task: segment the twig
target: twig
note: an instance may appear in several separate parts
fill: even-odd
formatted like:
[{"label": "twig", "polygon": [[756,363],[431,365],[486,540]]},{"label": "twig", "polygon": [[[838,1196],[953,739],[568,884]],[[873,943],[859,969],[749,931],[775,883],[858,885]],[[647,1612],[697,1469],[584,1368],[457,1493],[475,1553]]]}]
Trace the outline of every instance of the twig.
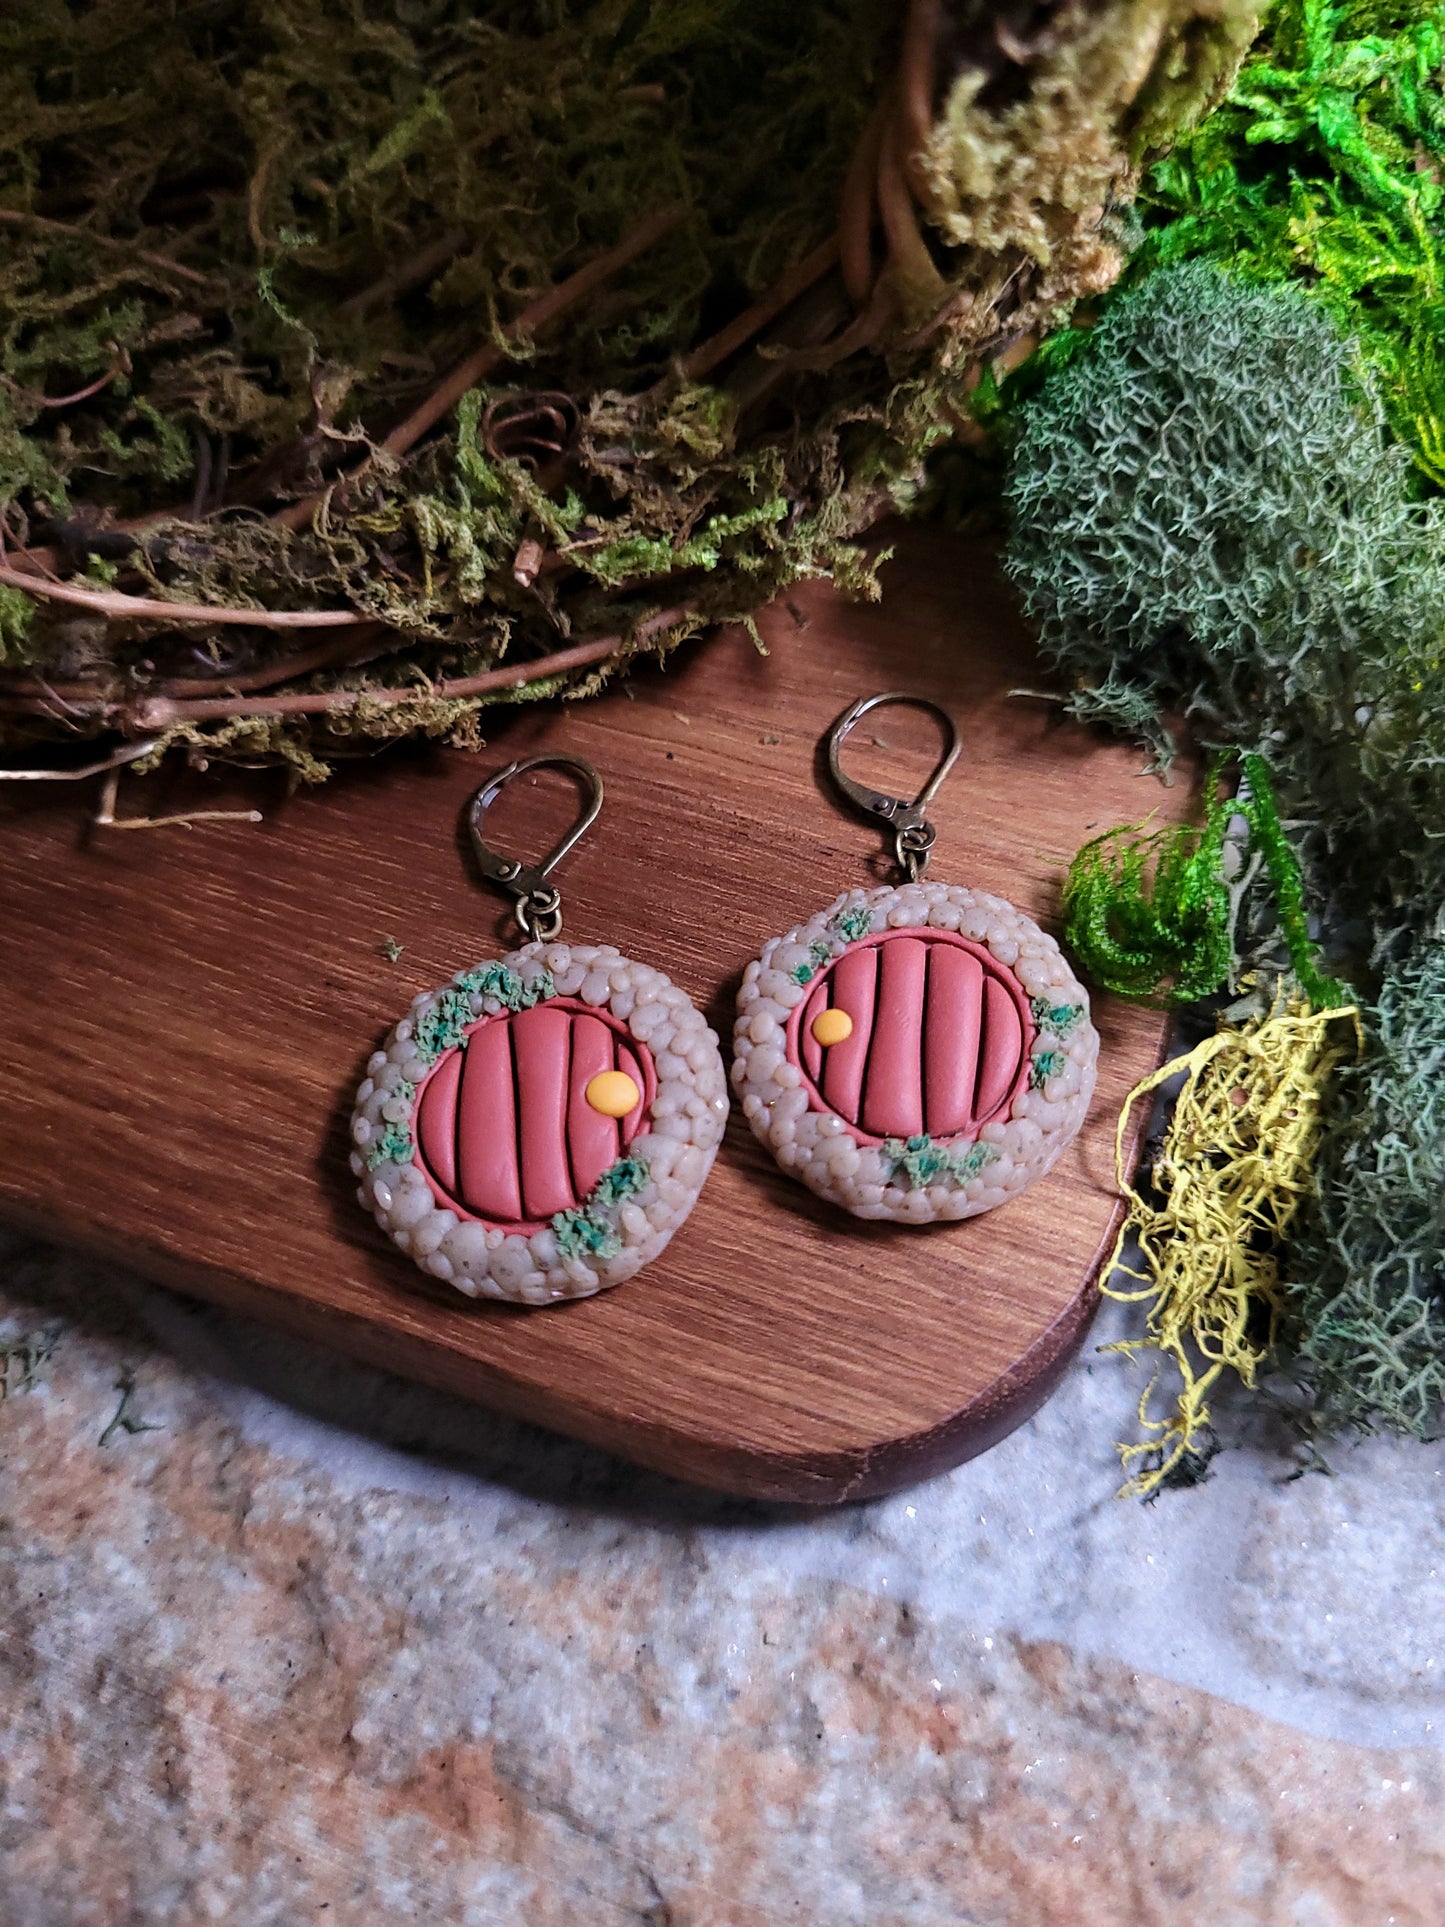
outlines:
[{"label": "twig", "polygon": [[158,739],[123,745],[103,760],[78,767],[58,769],[0,768],[0,780],[73,781],[108,773],[145,756],[158,747]]},{"label": "twig", "polygon": [[162,1425],[146,1421],[137,1416],[133,1408],[136,1385],[134,1367],[123,1365],[113,1388],[121,1394],[119,1406],[99,1438],[98,1444],[104,1447],[118,1430],[133,1435],[152,1430],[165,1429]]},{"label": "twig", "polygon": [[845,287],[856,309],[866,307],[874,287],[874,271],[872,237],[875,222],[877,173],[887,108],[886,98],[876,105],[856,146],[848,168],[840,198],[838,230],[840,262]]},{"label": "twig", "polygon": [[212,474],[212,454],[209,436],[197,428],[192,440],[196,451],[196,477],[191,501],[190,518],[193,522],[199,522],[204,514],[210,490]]},{"label": "twig", "polygon": [[118,359],[109,370],[81,388],[65,395],[53,397],[40,392],[25,389],[7,380],[6,385],[25,402],[41,410],[56,410],[71,406],[90,398],[103,390],[121,373],[125,371],[125,363]]},{"label": "twig", "polygon": [[[512,338],[532,334],[591,293],[641,255],[682,221],[687,210],[676,206],[649,218],[614,248],[578,269],[519,315],[509,331]],[[385,437],[381,447],[394,457],[405,453],[473,387],[512,354],[512,345],[488,342],[459,364],[417,408]],[[284,528],[303,528],[334,489],[354,481],[366,466],[364,462],[357,470],[277,512],[272,519]]]},{"label": "twig", "polygon": [[134,247],[123,239],[98,233],[82,227],[19,210],[0,208],[0,223],[18,226],[33,226],[45,231],[82,238],[97,246],[128,253],[152,266],[203,287],[212,288],[218,285],[217,278],[182,265],[161,254]]},{"label": "twig", "polygon": [[360,318],[379,305],[429,280],[456,255],[466,238],[464,229],[450,229],[374,282],[342,302],[334,312],[340,318]]},{"label": "twig", "polygon": [[839,241],[836,232],[787,271],[761,297],[720,331],[681,360],[678,367],[686,380],[695,380],[707,374],[743,346],[829,270],[838,259]]},{"label": "twig", "polygon": [[365,618],[353,631],[343,636],[339,644],[327,641],[250,671],[238,674],[218,674],[211,678],[178,678],[153,685],[147,694],[180,699],[213,695],[219,690],[239,694],[260,691],[331,667],[352,666],[366,659],[366,653],[381,637],[389,637],[398,632],[381,622]]},{"label": "twig", "polygon": [[[520,664],[507,665],[471,676],[434,683],[391,688],[307,692],[246,700],[174,701],[157,697],[140,701],[127,713],[131,725],[151,733],[179,722],[205,722],[257,717],[334,714],[362,706],[393,707],[419,699],[458,700],[505,688],[515,688],[608,660],[615,655],[626,637],[616,633]],[[632,634],[636,642],[693,614],[691,605],[679,605],[648,617]]]},{"label": "twig", "polygon": [[[512,324],[511,335],[531,334],[565,312],[651,248],[682,221],[687,210],[675,206],[649,218],[614,248],[588,263],[535,302]],[[385,438],[382,446],[393,455],[405,453],[485,375],[510,352],[494,342],[486,344],[458,365],[430,396]]]},{"label": "twig", "polygon": [[279,611],[169,602],[111,591],[95,590],[26,573],[7,564],[0,564],[0,582],[34,596],[63,602],[99,614],[131,620],[154,620],[289,629],[353,627],[369,619],[352,610]]},{"label": "twig", "polygon": [[935,80],[938,45],[943,23],[943,0],[911,0],[903,41],[898,80],[899,111],[904,142],[903,167],[915,197],[921,202],[929,198],[929,184],[919,158],[933,130]]},{"label": "twig", "polygon": [[189,827],[197,821],[241,821],[259,824],[264,819],[260,810],[198,810],[157,817],[121,817],[116,814],[121,768],[117,765],[109,768],[102,790],[100,801],[93,819],[96,826],[120,830],[141,830],[175,826]]},{"label": "twig", "polygon": [[907,290],[910,301],[926,297],[934,310],[948,301],[951,291],[936,265],[921,231],[907,173],[908,139],[900,111],[894,110],[886,123],[879,159],[878,208],[889,246],[889,266],[895,270],[896,284]]}]

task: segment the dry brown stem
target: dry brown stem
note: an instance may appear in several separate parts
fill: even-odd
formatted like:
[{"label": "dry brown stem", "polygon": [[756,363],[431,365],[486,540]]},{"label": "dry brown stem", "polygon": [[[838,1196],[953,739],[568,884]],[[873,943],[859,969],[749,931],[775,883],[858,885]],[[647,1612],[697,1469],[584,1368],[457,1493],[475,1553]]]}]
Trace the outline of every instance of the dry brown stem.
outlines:
[{"label": "dry brown stem", "polygon": [[839,238],[836,232],[783,274],[762,296],[719,332],[696,348],[678,364],[685,380],[700,380],[747,343],[764,327],[831,269],[839,257]]},{"label": "dry brown stem", "polygon": [[[514,338],[533,334],[592,293],[655,244],[682,221],[687,210],[675,206],[650,217],[614,248],[599,256],[554,287],[519,315],[509,331]],[[475,386],[510,356],[509,348],[490,340],[459,364],[410,415],[387,435],[381,446],[391,456],[403,455]],[[355,471],[277,512],[273,519],[281,525],[295,530],[305,526],[334,490],[354,481],[368,466],[364,462]]]},{"label": "dry brown stem", "polygon": [[[459,700],[506,688],[514,688],[603,662],[614,656],[627,638],[614,633],[519,664],[507,665],[467,677],[395,688],[304,692],[272,697],[178,701],[160,697],[146,698],[125,710],[126,725],[152,733],[177,723],[223,721],[238,718],[336,714],[360,705],[392,707],[421,698]],[[632,633],[634,642],[671,626],[691,613],[691,605],[680,605],[652,615]]]},{"label": "dry brown stem", "polygon": [[217,285],[213,277],[178,263],[161,254],[133,246],[122,239],[97,233],[89,229],[20,210],[0,208],[0,223],[15,226],[32,226],[45,231],[80,236],[98,247],[129,254],[155,268],[202,287],[213,288]]},{"label": "dry brown stem", "polygon": [[54,600],[98,614],[130,621],[163,621],[190,624],[197,623],[281,629],[338,628],[355,626],[368,619],[350,610],[297,610],[279,611],[198,604],[174,603],[107,590],[84,588],[72,582],[59,582],[0,562],[0,582],[40,598]]}]

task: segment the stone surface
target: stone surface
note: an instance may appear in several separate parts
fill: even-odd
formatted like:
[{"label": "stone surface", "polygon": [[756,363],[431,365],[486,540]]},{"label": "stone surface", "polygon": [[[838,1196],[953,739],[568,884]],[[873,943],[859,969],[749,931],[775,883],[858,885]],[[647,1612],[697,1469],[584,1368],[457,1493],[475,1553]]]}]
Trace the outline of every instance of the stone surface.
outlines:
[{"label": "stone surface", "polygon": [[1441,1450],[1377,1443],[1332,1455],[1333,1476],[1298,1476],[1279,1439],[1260,1437],[1223,1458],[1211,1483],[1144,1509],[1115,1502],[1111,1439],[1127,1427],[1139,1382],[1119,1360],[1087,1353],[1046,1411],[992,1454],[907,1495],[826,1515],[730,1504],[297,1346],[71,1258],[0,1244],[0,1350],[9,1348],[0,1418],[0,1919],[9,1927],[171,1922],[444,1921],[470,1927],[737,1927],[1210,1921],[1316,1927],[1438,1921],[1445,1882],[1445,1698],[1437,1681],[1445,1560]]}]

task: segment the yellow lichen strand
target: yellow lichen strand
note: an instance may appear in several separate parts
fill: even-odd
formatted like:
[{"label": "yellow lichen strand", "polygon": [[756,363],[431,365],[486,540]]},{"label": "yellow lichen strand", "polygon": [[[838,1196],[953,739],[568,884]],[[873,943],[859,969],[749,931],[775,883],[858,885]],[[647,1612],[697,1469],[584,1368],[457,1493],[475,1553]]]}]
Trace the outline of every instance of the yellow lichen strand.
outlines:
[{"label": "yellow lichen strand", "polygon": [[[1140,1439],[1118,1447],[1128,1477],[1121,1495],[1148,1497],[1208,1454],[1211,1388],[1230,1370],[1250,1387],[1273,1345],[1287,1296],[1280,1278],[1280,1252],[1298,1210],[1313,1193],[1315,1153],[1322,1136],[1325,1098],[1336,1070],[1357,1056],[1362,1043],[1358,1013],[1352,1008],[1316,1012],[1297,998],[1241,1025],[1224,1027],[1185,1056],[1168,1063],[1134,1088],[1120,1114],[1116,1143],[1120,1187],[1129,1207],[1111,1259],[1106,1294],[1122,1302],[1148,1304],[1146,1335],[1107,1347],[1132,1358],[1154,1352],[1160,1362],[1139,1400]],[[1182,1074],[1184,1081],[1150,1175],[1148,1197],[1131,1183],[1126,1148],[1135,1105]],[[1153,1416],[1153,1395],[1166,1362],[1181,1381],[1172,1412]],[[1143,1270],[1120,1264],[1127,1247],[1136,1241]]]}]

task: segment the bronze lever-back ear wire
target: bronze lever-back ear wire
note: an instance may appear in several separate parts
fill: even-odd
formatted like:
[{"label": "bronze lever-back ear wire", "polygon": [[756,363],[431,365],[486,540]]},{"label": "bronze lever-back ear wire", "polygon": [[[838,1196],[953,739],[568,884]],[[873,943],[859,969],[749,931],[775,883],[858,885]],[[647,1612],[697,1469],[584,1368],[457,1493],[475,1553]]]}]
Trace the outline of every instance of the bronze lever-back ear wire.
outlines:
[{"label": "bronze lever-back ear wire", "polygon": [[[514,761],[491,777],[474,795],[468,813],[470,833],[479,867],[487,878],[506,887],[516,898],[516,919],[525,937],[549,942],[558,936],[562,927],[561,892],[547,880],[598,817],[605,793],[600,775],[590,763],[579,757],[542,754]],[[540,862],[530,866],[491,850],[480,833],[485,815],[505,786],[526,771],[543,767],[564,769],[580,776],[587,789],[587,800],[571,827]]]},{"label": "bronze lever-back ear wire", "polygon": [[[902,692],[885,692],[857,699],[833,724],[826,739],[829,773],[841,793],[862,812],[883,820],[893,828],[896,860],[910,882],[915,882],[925,872],[937,831],[924,812],[958,759],[961,746],[957,728],[949,713],[933,702]],[[943,727],[945,750],[933,771],[912,802],[877,792],[845,775],[841,766],[841,748],[847,737],[864,716],[883,705],[904,705],[930,714]]]}]

